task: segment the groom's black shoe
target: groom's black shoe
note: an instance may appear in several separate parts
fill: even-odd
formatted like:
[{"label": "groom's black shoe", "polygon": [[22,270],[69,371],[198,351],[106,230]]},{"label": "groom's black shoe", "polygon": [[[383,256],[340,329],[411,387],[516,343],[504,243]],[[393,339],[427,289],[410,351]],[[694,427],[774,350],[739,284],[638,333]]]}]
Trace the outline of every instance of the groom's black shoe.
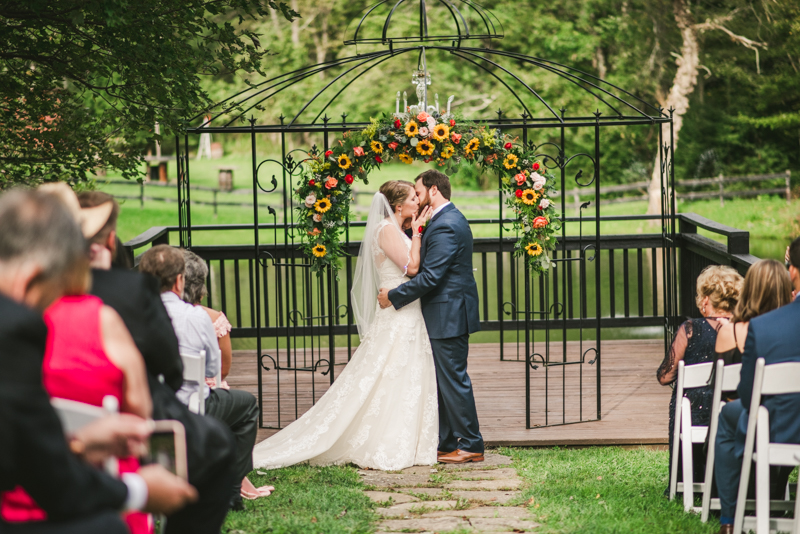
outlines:
[{"label": "groom's black shoe", "polygon": [[472,462],[484,462],[484,453],[472,453],[458,449],[450,453],[438,457],[438,462],[443,463],[458,464]]}]

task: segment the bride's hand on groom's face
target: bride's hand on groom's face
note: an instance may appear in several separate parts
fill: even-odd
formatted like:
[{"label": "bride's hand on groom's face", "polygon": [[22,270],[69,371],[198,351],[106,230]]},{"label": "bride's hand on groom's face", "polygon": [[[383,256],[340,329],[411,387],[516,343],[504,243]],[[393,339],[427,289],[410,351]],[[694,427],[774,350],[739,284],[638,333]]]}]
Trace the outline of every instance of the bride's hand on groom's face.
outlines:
[{"label": "bride's hand on groom's face", "polygon": [[418,232],[419,227],[425,224],[429,218],[433,210],[429,204],[428,206],[424,207],[411,222],[412,229],[414,232]]},{"label": "bride's hand on groom's face", "polygon": [[378,297],[378,301],[382,309],[386,309],[392,305],[389,299],[388,295],[389,289],[381,288]]}]

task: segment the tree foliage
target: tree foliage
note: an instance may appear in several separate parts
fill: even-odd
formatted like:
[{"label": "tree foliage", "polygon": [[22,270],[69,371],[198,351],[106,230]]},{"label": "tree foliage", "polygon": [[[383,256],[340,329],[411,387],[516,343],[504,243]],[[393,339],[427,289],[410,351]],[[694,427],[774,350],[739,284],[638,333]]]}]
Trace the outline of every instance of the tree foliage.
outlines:
[{"label": "tree foliage", "polygon": [[19,182],[31,183],[56,179],[81,181],[98,166],[116,167],[132,178],[145,141],[155,139],[153,124],[159,121],[163,131],[181,132],[184,118],[204,109],[212,102],[201,80],[241,71],[265,74],[265,61],[268,51],[248,23],[275,13],[290,21],[299,15],[284,2],[268,0],[29,0],[0,2],[0,162],[0,188]]}]

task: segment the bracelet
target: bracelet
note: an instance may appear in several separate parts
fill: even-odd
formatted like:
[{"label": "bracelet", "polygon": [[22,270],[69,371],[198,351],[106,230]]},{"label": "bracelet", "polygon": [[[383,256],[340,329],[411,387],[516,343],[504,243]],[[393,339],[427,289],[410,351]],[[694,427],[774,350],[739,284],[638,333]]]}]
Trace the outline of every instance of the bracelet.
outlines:
[{"label": "bracelet", "polygon": [[420,233],[415,233],[417,234],[413,234],[412,237],[413,238],[421,237],[422,234]]}]

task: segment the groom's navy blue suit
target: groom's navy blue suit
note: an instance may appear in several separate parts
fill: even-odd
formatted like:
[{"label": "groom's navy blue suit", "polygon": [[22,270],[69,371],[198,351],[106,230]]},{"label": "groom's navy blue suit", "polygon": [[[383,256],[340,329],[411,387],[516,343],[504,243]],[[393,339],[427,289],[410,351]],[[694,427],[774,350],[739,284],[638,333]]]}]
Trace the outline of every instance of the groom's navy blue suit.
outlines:
[{"label": "groom's navy blue suit", "polygon": [[467,372],[468,343],[469,335],[480,330],[478,293],[472,266],[473,238],[467,219],[450,203],[433,217],[423,233],[420,254],[421,267],[419,273],[410,281],[390,291],[387,296],[397,310],[419,298],[433,351],[437,375],[439,414],[439,451],[450,452],[457,449],[475,453],[483,453],[484,445],[480,432],[471,382]]}]

